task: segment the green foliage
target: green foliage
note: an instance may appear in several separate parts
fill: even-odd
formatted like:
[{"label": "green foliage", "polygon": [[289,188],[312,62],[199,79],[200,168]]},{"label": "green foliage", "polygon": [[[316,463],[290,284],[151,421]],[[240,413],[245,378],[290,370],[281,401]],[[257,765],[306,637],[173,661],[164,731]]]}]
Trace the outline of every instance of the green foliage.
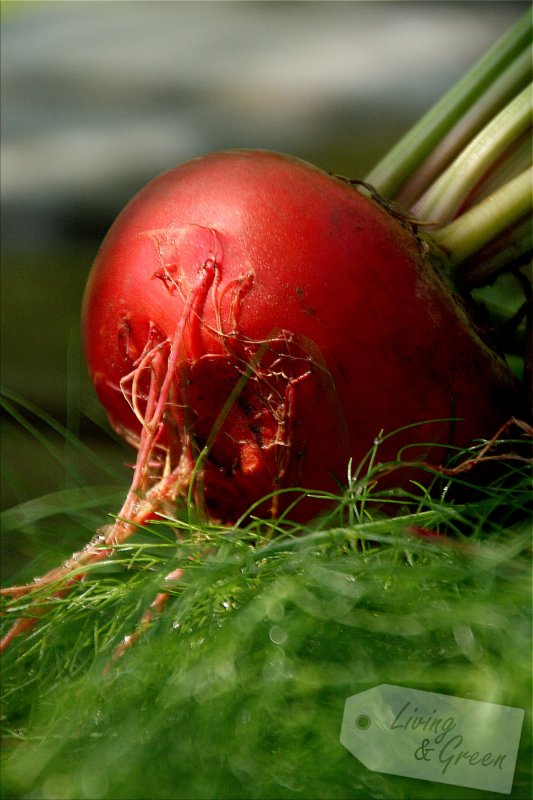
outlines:
[{"label": "green foliage", "polygon": [[[478,798],[474,790],[369,772],[339,742],[343,705],[348,696],[385,682],[527,709],[512,798],[531,796],[530,616],[530,478],[522,462],[504,462],[478,485],[462,470],[453,477],[436,479],[431,493],[415,486],[413,496],[375,487],[376,451],[360,476],[353,474],[349,488],[329,515],[305,529],[280,521],[225,529],[189,518],[156,521],[119,548],[115,557],[97,563],[63,597],[41,597],[42,619],[27,637],[16,639],[3,657],[3,797],[38,798]],[[134,633],[151,601],[164,589],[169,600],[134,644],[117,659],[112,656],[126,635]],[[11,614],[28,613],[28,600],[13,601]],[[165,583],[165,576],[181,567],[182,577]],[[506,442],[504,452],[518,443]]]}]

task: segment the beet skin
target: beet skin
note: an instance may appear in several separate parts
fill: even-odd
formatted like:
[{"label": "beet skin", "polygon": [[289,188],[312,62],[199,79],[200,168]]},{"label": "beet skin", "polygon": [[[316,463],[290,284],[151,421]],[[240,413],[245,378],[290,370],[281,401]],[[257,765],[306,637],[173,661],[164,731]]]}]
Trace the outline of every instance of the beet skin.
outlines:
[{"label": "beet skin", "polygon": [[[138,193],[116,220],[99,251],[84,297],[83,320],[86,353],[93,382],[115,428],[144,453],[143,480],[188,467],[206,447],[195,481],[197,495],[212,518],[232,522],[269,492],[294,486],[336,492],[346,483],[349,458],[356,467],[382,431],[387,434],[408,425],[412,427],[385,440],[378,449],[378,461],[394,460],[403,447],[402,459],[442,464],[449,445],[465,445],[475,437],[490,437],[516,409],[517,388],[507,365],[479,337],[462,305],[452,293],[410,227],[353,186],[294,158],[262,151],[229,151],[195,159],[159,176]],[[287,493],[261,507],[261,513],[279,514],[295,496]],[[296,517],[310,516],[319,507],[308,500],[293,512]]]}]

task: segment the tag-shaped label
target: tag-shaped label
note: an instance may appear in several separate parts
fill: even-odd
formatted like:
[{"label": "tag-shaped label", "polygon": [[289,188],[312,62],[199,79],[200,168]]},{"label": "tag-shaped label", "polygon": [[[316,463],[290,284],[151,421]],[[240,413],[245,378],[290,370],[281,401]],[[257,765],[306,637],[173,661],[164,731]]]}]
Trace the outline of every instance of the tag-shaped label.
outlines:
[{"label": "tag-shaped label", "polygon": [[369,689],[346,699],[340,739],[341,743],[368,769],[390,774],[508,794],[511,790],[524,714],[522,709],[385,684]]}]

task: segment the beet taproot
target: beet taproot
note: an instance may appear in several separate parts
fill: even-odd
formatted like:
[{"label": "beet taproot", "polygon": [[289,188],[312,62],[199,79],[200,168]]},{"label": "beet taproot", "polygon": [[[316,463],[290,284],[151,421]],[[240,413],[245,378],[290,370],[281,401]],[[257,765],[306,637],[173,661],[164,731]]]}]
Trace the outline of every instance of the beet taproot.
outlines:
[{"label": "beet taproot", "polygon": [[[194,490],[211,518],[232,523],[269,492],[293,486],[335,492],[346,483],[348,459],[358,464],[380,433],[413,426],[383,441],[378,450],[379,461],[395,459],[400,451],[407,462],[444,463],[449,445],[464,446],[475,437],[488,437],[519,408],[518,389],[506,362],[481,339],[460,299],[454,295],[412,226],[353,185],[295,158],[266,151],[228,151],[196,158],[159,176],[139,192],[118,217],[103,242],[90,275],[83,303],[84,342],[90,375],[113,426],[139,450],[134,492],[139,496],[164,475],[183,490],[203,450]],[[262,513],[278,515],[294,497],[280,494],[259,509]],[[305,500],[293,512],[299,519],[317,512],[318,504]],[[167,492],[161,482],[158,498]]]}]

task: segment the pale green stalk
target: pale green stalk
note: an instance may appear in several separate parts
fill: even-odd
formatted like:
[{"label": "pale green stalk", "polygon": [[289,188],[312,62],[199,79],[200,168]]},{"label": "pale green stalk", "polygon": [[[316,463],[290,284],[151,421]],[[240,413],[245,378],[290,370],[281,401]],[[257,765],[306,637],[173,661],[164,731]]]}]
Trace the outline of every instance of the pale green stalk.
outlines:
[{"label": "pale green stalk", "polygon": [[517,224],[489,243],[489,252],[482,253],[482,257],[476,259],[469,263],[461,265],[457,275],[462,287],[471,288],[487,285],[501,273],[526,264],[530,261],[533,242],[533,221],[531,217],[526,217]]},{"label": "pale green stalk", "polygon": [[532,211],[532,192],[533,168],[529,168],[488,197],[443,228],[431,234],[432,240],[449,253],[451,263],[456,266],[478,251],[508,228],[515,224]]},{"label": "pale green stalk", "polygon": [[458,121],[406,183],[395,199],[405,208],[411,208],[415,203],[461,151],[479,132],[485,125],[523,89],[529,84],[531,76],[531,48],[528,48],[506,69]]},{"label": "pale green stalk", "polygon": [[530,166],[532,162],[532,148],[531,133],[529,129],[513,144],[483,178],[472,190],[468,197],[468,206],[474,205],[515,177]]},{"label": "pale green stalk", "polygon": [[428,220],[441,225],[452,219],[472,190],[509,147],[525,133],[531,124],[533,89],[529,86],[519,94],[476,136],[418,202],[412,208],[414,215],[421,219]]},{"label": "pale green stalk", "polygon": [[504,35],[444,97],[422,118],[378,164],[367,176],[366,180],[385,198],[393,198],[411,177],[415,171],[435,149],[448,133],[485,91],[489,87],[495,82],[504,70],[529,48],[531,40],[531,16],[529,10],[510,31]]}]

